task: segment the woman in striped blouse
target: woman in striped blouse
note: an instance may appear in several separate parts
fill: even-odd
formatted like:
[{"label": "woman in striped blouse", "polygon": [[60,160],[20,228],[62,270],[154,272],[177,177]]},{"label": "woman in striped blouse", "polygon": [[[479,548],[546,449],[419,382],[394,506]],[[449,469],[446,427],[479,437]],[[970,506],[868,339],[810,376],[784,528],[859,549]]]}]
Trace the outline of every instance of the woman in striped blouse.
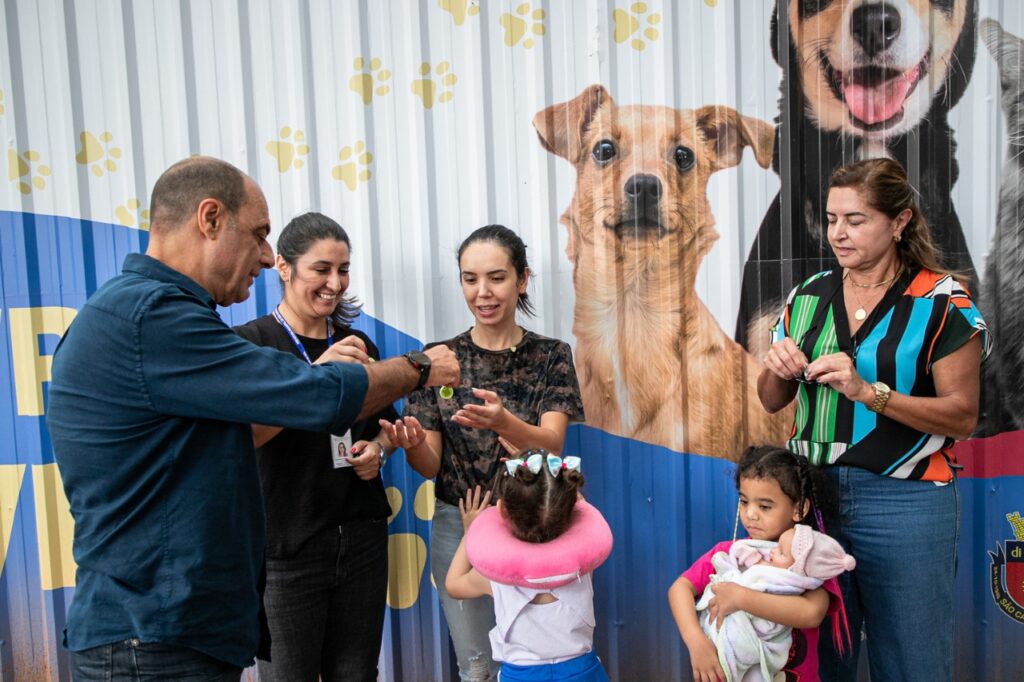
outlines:
[{"label": "woman in striped blouse", "polygon": [[[872,159],[840,168],[832,175],[827,203],[828,239],[839,266],[811,277],[791,292],[776,327],[757,388],[764,408],[773,413],[796,399],[795,425],[788,447],[828,470],[840,497],[841,517],[831,532],[858,561],[857,569],[840,580],[852,632],[866,630],[872,679],[949,679],[951,674],[953,588],[960,509],[950,449],[955,441],[970,436],[978,417],[980,359],[989,352],[985,324],[964,286],[942,267],[903,167],[890,159]],[[859,640],[854,638],[853,651],[844,658],[832,650],[830,637],[821,637],[820,655],[822,680],[856,680]]]}]

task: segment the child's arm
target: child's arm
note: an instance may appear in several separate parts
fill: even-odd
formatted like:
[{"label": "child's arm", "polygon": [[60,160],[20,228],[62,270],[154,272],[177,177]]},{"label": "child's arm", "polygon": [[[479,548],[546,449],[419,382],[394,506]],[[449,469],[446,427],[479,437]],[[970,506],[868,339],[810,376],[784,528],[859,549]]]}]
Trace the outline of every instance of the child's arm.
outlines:
[{"label": "child's arm", "polygon": [[457,599],[469,599],[492,594],[490,582],[471,566],[466,553],[464,536],[461,540],[451,564],[445,580],[445,587],[450,597]]},{"label": "child's arm", "polygon": [[778,595],[761,592],[740,586],[734,583],[721,582],[710,586],[715,596],[709,607],[709,614],[719,626],[726,616],[736,611],[745,611],[750,614],[782,625],[800,629],[817,628],[826,617],[829,601],[828,593],[822,587],[797,595]]},{"label": "child's arm", "polygon": [[478,484],[474,489],[467,491],[465,500],[459,499],[459,509],[464,529],[464,533],[445,578],[445,588],[451,597],[457,599],[469,599],[492,594],[490,582],[471,566],[465,548],[466,536],[473,521],[489,504],[492,492],[488,491],[481,496],[481,488]]},{"label": "child's arm", "polygon": [[696,590],[687,578],[680,576],[671,586],[668,591],[668,600],[674,618],[684,643],[689,651],[693,677],[696,682],[715,682],[725,679],[714,643],[704,633],[698,621],[695,603]]}]

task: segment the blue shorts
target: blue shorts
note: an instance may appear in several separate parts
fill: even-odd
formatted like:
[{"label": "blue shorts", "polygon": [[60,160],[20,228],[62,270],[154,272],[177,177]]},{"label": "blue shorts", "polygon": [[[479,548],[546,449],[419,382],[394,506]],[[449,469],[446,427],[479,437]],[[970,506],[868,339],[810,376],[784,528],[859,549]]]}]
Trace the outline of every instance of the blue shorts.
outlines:
[{"label": "blue shorts", "polygon": [[543,681],[582,682],[608,682],[608,677],[595,653],[592,651],[581,656],[558,663],[533,665],[518,665],[502,662],[498,678],[499,682],[526,682]]}]

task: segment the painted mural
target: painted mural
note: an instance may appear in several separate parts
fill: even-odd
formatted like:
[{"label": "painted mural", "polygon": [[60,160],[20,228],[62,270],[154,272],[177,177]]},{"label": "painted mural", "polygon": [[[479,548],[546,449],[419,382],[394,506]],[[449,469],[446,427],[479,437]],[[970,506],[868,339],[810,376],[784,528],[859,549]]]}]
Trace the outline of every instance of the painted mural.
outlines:
[{"label": "painted mural", "polygon": [[[338,219],[353,239],[352,290],[365,304],[356,325],[389,357],[465,330],[471,322],[459,292],[454,249],[471,230],[487,223],[505,223],[523,235],[535,274],[530,293],[540,312],[530,328],[572,343],[589,422],[570,428],[566,450],[585,459],[588,499],[603,511],[615,535],[615,551],[595,576],[598,650],[613,680],[685,680],[691,668],[664,598],[671,581],[712,543],[732,535],[736,501],[731,462],[747,442],[785,440],[791,416],[764,414],[754,392],[770,321],[793,284],[832,263],[823,230],[824,186],[831,169],[855,159],[889,155],[906,165],[947,263],[967,275],[995,338],[995,352],[984,368],[984,417],[975,438],[958,445],[962,506],[954,679],[1015,680],[1024,666],[1024,459],[1024,358],[1018,340],[1022,332],[1021,62],[1024,4],[982,0],[644,0],[390,0],[383,2],[284,0],[81,2],[0,0],[0,128],[6,148],[6,181],[0,185],[0,348],[6,390],[0,396],[0,680],[66,680],[69,674],[60,636],[75,584],[71,519],[44,423],[51,354],[84,300],[147,243],[149,189],[166,166],[193,153],[222,157],[249,173],[265,190],[275,231],[297,213],[315,209]],[[380,669],[383,680],[450,680],[454,667],[427,562],[434,485],[415,474],[398,454],[383,472],[389,500],[389,604]],[[267,312],[279,295],[276,275],[266,272],[246,302],[221,311],[226,322],[237,325]],[[580,161],[599,151],[601,164]]]}]

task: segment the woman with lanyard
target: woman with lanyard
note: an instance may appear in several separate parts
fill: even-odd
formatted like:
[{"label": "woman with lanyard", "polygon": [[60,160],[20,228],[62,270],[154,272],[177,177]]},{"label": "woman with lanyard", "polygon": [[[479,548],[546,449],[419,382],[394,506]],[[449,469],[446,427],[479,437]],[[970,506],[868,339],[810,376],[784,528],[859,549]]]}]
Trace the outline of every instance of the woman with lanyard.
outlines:
[{"label": "woman with lanyard", "polygon": [[[985,324],[964,287],[941,264],[904,169],[891,159],[872,159],[841,168],[833,173],[827,200],[828,238],[839,267],[811,277],[793,290],[778,321],[757,387],[763,406],[772,413],[797,400],[791,450],[824,467],[838,489],[841,517],[830,531],[857,560],[857,570],[839,576],[851,632],[865,631],[872,679],[950,680],[952,668],[953,594],[960,507],[950,448],[956,440],[969,438],[979,416],[979,363],[989,350]],[[839,657],[827,636],[819,637],[820,676],[824,680],[856,680],[860,639],[855,633],[851,654]]]},{"label": "woman with lanyard", "polygon": [[[257,425],[253,427],[267,516],[267,583],[264,601],[270,629],[272,662],[258,661],[259,676],[263,682],[279,680],[376,681],[387,590],[387,521],[390,511],[379,473],[391,448],[378,424],[379,419],[395,420],[398,415],[390,406],[374,417],[358,422],[345,434],[317,433]],[[312,364],[334,361],[368,363],[380,357],[369,337],[348,327],[358,312],[357,302],[347,295],[351,247],[348,235],[334,220],[315,212],[294,217],[278,237],[276,267],[282,283],[283,298],[273,312],[235,329],[239,335],[256,344],[292,353]]]},{"label": "woman with lanyard", "polygon": [[497,478],[501,457],[520,448],[537,447],[560,455],[569,422],[584,420],[583,408],[570,348],[566,343],[525,330],[516,322],[516,312],[533,313],[526,291],[530,274],[524,241],[506,226],[492,225],[479,228],[463,241],[457,254],[463,297],[474,319],[474,327],[442,343],[456,352],[462,375],[461,386],[422,389],[407,395],[403,419],[386,427],[392,442],[405,450],[406,461],[423,477],[437,476],[435,488],[436,502],[430,537],[431,570],[453,642],[462,680],[494,680],[499,666],[492,658],[488,632],[495,626],[494,602],[489,596],[460,601],[450,598],[444,588],[446,575],[463,534],[460,506]]}]

